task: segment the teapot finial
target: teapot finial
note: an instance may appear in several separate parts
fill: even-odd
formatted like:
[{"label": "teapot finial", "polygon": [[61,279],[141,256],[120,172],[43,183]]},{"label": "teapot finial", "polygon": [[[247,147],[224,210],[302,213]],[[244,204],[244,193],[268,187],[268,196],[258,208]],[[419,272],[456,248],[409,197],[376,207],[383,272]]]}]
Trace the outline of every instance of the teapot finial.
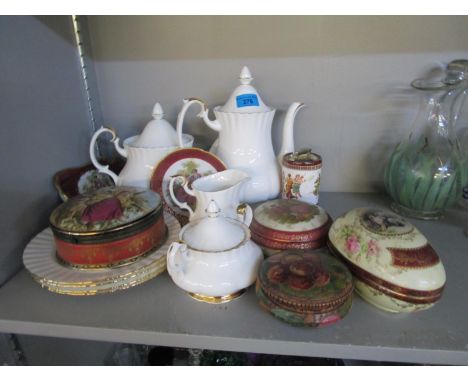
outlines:
[{"label": "teapot finial", "polygon": [[253,79],[252,75],[251,75],[250,71],[247,66],[244,66],[241,71],[240,76],[240,80],[241,84],[246,85],[250,84]]},{"label": "teapot finial", "polygon": [[153,113],[152,114],[153,118],[159,120],[163,118],[164,114],[163,110],[161,105],[157,102],[154,107],[153,109]]}]

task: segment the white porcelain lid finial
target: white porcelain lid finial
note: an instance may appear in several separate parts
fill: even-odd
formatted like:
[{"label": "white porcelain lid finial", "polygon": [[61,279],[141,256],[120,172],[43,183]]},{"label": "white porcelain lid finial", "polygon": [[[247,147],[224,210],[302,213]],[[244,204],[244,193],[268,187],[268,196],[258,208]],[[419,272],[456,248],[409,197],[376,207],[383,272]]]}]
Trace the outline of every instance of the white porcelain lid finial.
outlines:
[{"label": "white porcelain lid finial", "polygon": [[244,66],[240,74],[240,83],[244,85],[246,85],[250,84],[253,79],[252,75],[251,75],[250,71],[247,66]]},{"label": "white porcelain lid finial", "polygon": [[159,103],[156,103],[153,109],[153,113],[152,114],[153,118],[159,120],[163,118],[164,117],[164,113],[162,107]]},{"label": "white porcelain lid finial", "polygon": [[251,84],[253,77],[248,67],[244,66],[241,71],[239,78],[240,84],[233,92],[224,106],[218,108],[220,112],[235,113],[244,113],[267,112],[273,111],[270,107],[266,106],[255,88]]},{"label": "white porcelain lid finial", "polygon": [[206,209],[206,212],[210,218],[213,217],[218,217],[220,210],[217,204],[214,200],[211,200]]},{"label": "white porcelain lid finial", "polygon": [[177,133],[171,124],[163,118],[164,116],[164,112],[162,106],[157,102],[153,108],[152,115],[153,119],[147,124],[140,135],[132,144],[133,147],[148,148],[157,148],[178,146]]}]

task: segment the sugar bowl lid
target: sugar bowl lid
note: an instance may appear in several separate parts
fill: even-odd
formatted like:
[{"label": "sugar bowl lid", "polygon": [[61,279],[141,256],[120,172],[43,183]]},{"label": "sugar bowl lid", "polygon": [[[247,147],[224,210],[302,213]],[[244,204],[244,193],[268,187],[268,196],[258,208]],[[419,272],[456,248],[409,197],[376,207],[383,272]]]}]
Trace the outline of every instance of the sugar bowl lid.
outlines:
[{"label": "sugar bowl lid", "polygon": [[263,295],[280,308],[293,312],[322,314],[336,311],[352,298],[353,284],[351,274],[344,264],[325,252],[309,252],[293,250],[288,250],[268,257],[261,265],[257,279]]},{"label": "sugar bowl lid", "polygon": [[439,257],[424,235],[410,223],[401,217],[388,211],[374,208],[358,208],[350,211],[335,221],[330,228],[329,235],[329,246],[335,252],[350,266],[351,270],[367,283],[385,284],[387,288],[396,290],[400,293],[413,293],[415,298],[422,295],[422,291],[441,291],[445,283],[446,277],[443,265]]},{"label": "sugar bowl lid", "polygon": [[111,186],[99,189],[90,193],[78,195],[63,203],[53,210],[50,216],[49,222],[53,230],[71,235],[90,234],[97,234],[121,229],[139,221],[149,214],[157,213],[162,207],[161,197],[156,193],[150,190],[142,188],[126,186]]},{"label": "sugar bowl lid", "polygon": [[255,88],[250,83],[252,82],[253,78],[248,68],[244,66],[239,76],[240,84],[233,92],[224,106],[220,107],[219,110],[223,112],[240,113],[267,112],[272,110],[270,107],[266,106]]},{"label": "sugar bowl lid", "polygon": [[142,132],[134,142],[132,142],[132,146],[144,148],[171,147],[179,145],[176,132],[172,125],[168,121],[164,119],[164,113],[160,103],[155,103],[152,114],[153,118],[145,127]]},{"label": "sugar bowl lid", "polygon": [[235,248],[246,240],[250,238],[249,230],[245,225],[233,219],[227,218],[221,215],[221,212],[216,202],[211,200],[206,210],[208,216],[195,220],[184,226],[180,232],[180,239],[192,249],[205,252],[217,252],[230,250]]}]

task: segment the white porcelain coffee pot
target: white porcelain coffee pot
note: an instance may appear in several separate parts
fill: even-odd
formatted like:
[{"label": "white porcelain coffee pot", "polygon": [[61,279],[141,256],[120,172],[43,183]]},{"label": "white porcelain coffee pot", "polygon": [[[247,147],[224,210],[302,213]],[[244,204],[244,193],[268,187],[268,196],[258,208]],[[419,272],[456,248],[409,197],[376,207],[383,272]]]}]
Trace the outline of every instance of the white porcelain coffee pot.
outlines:
[{"label": "white porcelain coffee pot", "polygon": [[[194,139],[192,135],[184,134],[182,135],[179,143],[175,129],[163,118],[164,114],[160,104],[156,103],[153,109],[153,119],[146,126],[141,134],[127,138],[123,144],[123,149],[119,144],[119,139],[114,129],[106,127],[102,127],[94,133],[90,143],[89,152],[93,165],[101,172],[107,174],[112,177],[116,185],[123,185],[149,188],[149,183],[154,170],[160,160],[173,151],[181,147],[191,147]],[[97,139],[101,134],[106,132],[112,135],[111,141],[114,145],[118,153],[127,159],[126,164],[118,176],[106,166],[99,163],[95,155],[95,147]]]},{"label": "white porcelain coffee pot", "polygon": [[[276,110],[265,105],[257,91],[250,83],[253,79],[248,68],[244,66],[240,75],[240,84],[234,91],[224,106],[217,106],[213,109],[216,119],[211,121],[208,116],[208,108],[202,100],[195,98],[184,100],[184,104],[178,116],[176,128],[180,145],[183,141],[182,127],[185,114],[188,108],[195,103],[201,105],[201,112],[197,115],[212,129],[219,132],[219,137],[210,150],[220,157],[228,167],[245,171],[251,178],[245,188],[245,201],[251,203],[276,198],[280,192],[280,166],[274,155],[271,133],[272,122]],[[285,153],[294,152],[293,126],[296,113],[305,105],[295,101],[288,109],[283,127],[283,134],[281,150],[278,156],[279,162]]]},{"label": "white porcelain coffee pot", "polygon": [[[191,190],[188,186],[186,178],[181,176],[172,178],[169,185],[169,191],[173,202],[181,208],[189,211],[189,220],[192,221],[207,216],[206,210],[210,202],[214,200],[223,213],[224,216],[238,220],[249,226],[252,220],[253,214],[251,207],[246,204],[242,204],[244,197],[244,186],[251,179],[244,171],[232,169],[222,171],[196,179],[191,185]],[[187,203],[178,201],[173,189],[175,182],[181,182],[182,186],[186,193],[196,198],[196,205],[194,212]]]}]

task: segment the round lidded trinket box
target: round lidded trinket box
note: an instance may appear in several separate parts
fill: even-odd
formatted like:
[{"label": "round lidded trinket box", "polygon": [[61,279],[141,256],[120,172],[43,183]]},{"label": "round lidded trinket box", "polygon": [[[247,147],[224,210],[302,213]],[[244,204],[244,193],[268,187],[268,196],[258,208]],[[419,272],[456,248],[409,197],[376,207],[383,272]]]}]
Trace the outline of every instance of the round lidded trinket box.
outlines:
[{"label": "round lidded trinket box", "polygon": [[355,277],[356,290],[361,297],[378,308],[391,312],[410,312],[429,308],[441,298],[446,279],[444,267],[437,254],[424,236],[417,228],[399,216],[387,211],[370,208],[358,208],[348,212],[333,223],[329,232],[329,248],[346,263]]},{"label": "round lidded trinket box", "polygon": [[303,326],[322,327],[337,322],[347,314],[352,304],[353,290],[352,276],[348,269],[338,260],[325,252],[310,252],[289,250],[271,256],[265,260],[260,268],[256,285],[256,292],[261,306],[276,317],[292,325]]},{"label": "round lidded trinket box", "polygon": [[322,247],[326,245],[327,235],[331,222],[331,218],[324,209],[319,206],[296,200],[279,199],[266,202],[257,207],[254,211],[253,219],[250,227],[253,240],[263,248],[265,255],[270,255],[279,251],[287,249],[314,249]]},{"label": "round lidded trinket box", "polygon": [[75,196],[56,208],[50,216],[50,225],[53,232],[57,255],[60,260],[72,266],[82,268],[96,268],[120,266],[132,261],[160,246],[166,238],[167,231],[164,221],[162,204],[160,196],[151,190],[133,187],[117,187],[113,186],[103,188],[91,193]]}]

